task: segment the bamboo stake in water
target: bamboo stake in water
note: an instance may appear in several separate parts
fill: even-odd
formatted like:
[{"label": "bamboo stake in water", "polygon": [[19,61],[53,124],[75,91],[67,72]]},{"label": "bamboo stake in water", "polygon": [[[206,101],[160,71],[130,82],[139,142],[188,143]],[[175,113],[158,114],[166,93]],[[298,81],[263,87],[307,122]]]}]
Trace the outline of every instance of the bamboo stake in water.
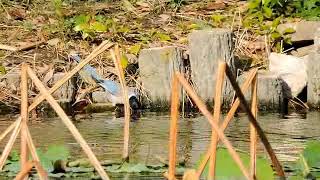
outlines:
[{"label": "bamboo stake in water", "polygon": [[27,126],[26,127],[25,129],[27,133],[26,132],[27,137],[27,141],[31,156],[34,162],[35,167],[39,175],[40,180],[44,180],[48,179],[48,175],[47,173],[40,164],[40,160],[37,154],[36,149],[34,144],[29,130]]},{"label": "bamboo stake in water", "polygon": [[[27,127],[28,115],[28,85],[27,80],[28,82],[27,69],[27,64],[23,63],[21,69],[21,84],[20,82],[21,90],[21,117],[22,121],[21,128],[21,140],[20,159],[21,167],[24,168],[24,167],[28,161],[28,152],[27,139],[27,135],[25,129],[26,125]],[[24,179],[28,179],[28,175],[26,175]]]},{"label": "bamboo stake in water", "polygon": [[41,82],[35,74],[29,67],[28,70],[28,74],[30,78],[31,78],[35,85],[40,91],[44,96],[45,98],[55,111],[62,120],[62,121],[66,126],[79,144],[88,157],[91,163],[95,168],[103,180],[109,180],[109,178],[98,160],[94,154],[89,146],[79,132],[72,122],[63,110],[48,91]]},{"label": "bamboo stake in water", "polygon": [[[215,92],[214,105],[214,109],[213,120],[218,124],[219,124],[221,109],[221,98],[223,85],[225,73],[226,65],[225,63],[220,63],[219,65],[216,83]],[[216,159],[217,146],[218,142],[218,138],[217,134],[214,130],[214,128],[212,128],[211,143],[211,157],[209,163],[209,169],[208,178],[209,180],[213,180],[215,179]]]},{"label": "bamboo stake in water", "polygon": [[[54,84],[53,87],[48,90],[50,94],[51,94],[57,90],[75,74],[80,70],[88,63],[97,56],[106,50],[112,47],[114,44],[107,41],[103,41],[97,48],[93,50],[91,54],[84,60],[79,63],[76,67],[69,72],[61,79]],[[28,108],[28,112],[30,112],[36,107],[45,99],[43,95],[38,95],[31,104]],[[11,125],[8,129],[9,131],[6,133],[4,133],[1,135],[0,142],[6,134],[10,132],[10,129],[15,125]],[[21,117],[18,117],[16,121],[13,123],[21,123],[17,121],[21,121]]]},{"label": "bamboo stake in water", "polygon": [[[253,179],[256,179],[256,163],[257,145],[257,134],[254,126],[250,122],[250,174]],[[252,96],[251,109],[252,113],[257,120],[257,75],[256,75],[251,86],[252,88]]]},{"label": "bamboo stake in water", "polygon": [[249,120],[255,128],[257,132],[269,155],[271,159],[273,165],[279,177],[285,177],[285,174],[282,168],[280,163],[277,158],[267,138],[262,129],[256,120],[256,119],[252,113],[250,107],[249,107],[247,102],[246,102],[245,98],[238,85],[235,78],[234,78],[232,73],[228,66],[227,66],[226,70],[226,74],[228,77],[235,91],[237,96],[240,100],[240,101],[243,105],[245,110],[247,113]]},{"label": "bamboo stake in water", "polygon": [[11,124],[0,136],[0,143],[17,125],[17,124],[21,122],[21,118],[17,119],[19,120],[13,121],[15,122]]},{"label": "bamboo stake in water", "polygon": [[176,76],[174,75],[172,79],[171,99],[171,113],[170,128],[169,147],[169,178],[167,179],[172,180],[176,179],[175,178],[176,157],[177,135],[177,126],[179,115],[179,105],[180,87],[179,82]]},{"label": "bamboo stake in water", "polygon": [[33,162],[29,161],[25,163],[24,166],[22,166],[21,170],[17,175],[15,178],[15,180],[22,180],[27,178],[28,177],[28,173],[30,172],[34,165]]},{"label": "bamboo stake in water", "polygon": [[[221,126],[220,126],[223,131],[225,130],[230,122],[233,118],[236,111],[240,104],[240,102],[238,98],[237,98],[233,104],[227,115],[224,120]],[[250,86],[250,84],[255,76],[257,72],[257,69],[253,69],[255,70],[251,70],[247,78],[243,84],[241,88],[242,93],[243,92],[246,92]],[[200,177],[210,157],[211,151],[211,149],[208,149],[204,158],[200,164],[199,169],[198,167],[197,174],[200,179]]]},{"label": "bamboo stake in water", "polygon": [[[17,124],[11,135],[9,140],[4,149],[0,158],[0,169],[1,171],[3,167],[7,158],[8,157],[10,152],[17,137],[18,136],[21,129],[21,121],[17,121],[20,123],[17,123]],[[20,117],[19,119],[21,119]]]},{"label": "bamboo stake in water", "polygon": [[193,89],[188,83],[181,73],[177,72],[176,72],[178,80],[194,102],[202,113],[208,120],[209,122],[217,133],[222,142],[224,143],[229,152],[231,156],[239,167],[246,179],[251,180],[252,180],[250,177],[248,172],[241,160],[239,156],[233,147],[228,139],[227,139],[222,130],[220,130],[218,125],[214,120],[213,122],[213,117],[209,111],[208,111],[206,106],[205,103],[202,102],[199,96],[195,93]]},{"label": "bamboo stake in water", "polygon": [[129,158],[129,150],[130,126],[130,108],[128,94],[128,89],[127,89],[125,80],[123,66],[122,68],[121,62],[121,58],[119,48],[117,44],[115,47],[115,52],[112,50],[110,50],[111,55],[113,59],[114,63],[118,73],[118,75],[122,89],[122,96],[124,104],[125,111],[124,132],[124,141],[123,154],[122,156],[124,160],[128,160]]}]

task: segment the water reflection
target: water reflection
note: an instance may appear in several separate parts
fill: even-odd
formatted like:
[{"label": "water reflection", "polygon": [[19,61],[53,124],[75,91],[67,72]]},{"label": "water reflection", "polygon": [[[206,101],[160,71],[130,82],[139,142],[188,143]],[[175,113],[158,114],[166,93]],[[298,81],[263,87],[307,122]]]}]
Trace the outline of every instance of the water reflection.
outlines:
[{"label": "water reflection", "polygon": [[[299,153],[304,146],[307,140],[320,139],[320,117],[320,113],[314,112],[310,112],[305,118],[298,115],[290,116],[286,118],[281,118],[280,114],[263,114],[259,115],[259,121],[266,134],[280,161],[288,163],[297,159]],[[159,163],[159,159],[166,159],[168,155],[169,116],[150,113],[146,115],[136,122],[132,122],[130,131],[131,135],[130,143],[131,149],[130,161],[150,164]],[[90,117],[78,118],[75,124],[76,126],[92,148],[100,160],[121,159],[122,147],[122,142],[123,118],[115,118],[110,114],[105,114],[94,114]],[[193,166],[201,154],[206,152],[210,139],[211,129],[210,125],[204,117],[180,119],[178,133],[178,154],[180,161],[185,160],[188,166]],[[74,157],[84,156],[81,149],[60,119],[55,118],[46,119],[41,122],[30,122],[30,130],[35,143],[37,147],[45,147],[51,144],[64,144],[70,148]],[[244,114],[234,119],[226,130],[226,135],[232,143],[235,148],[245,151],[249,151],[249,122]],[[2,117],[0,120],[0,132],[4,130],[12,121]],[[264,155],[264,150],[261,143],[257,152]],[[15,143],[15,148],[19,149],[19,144]],[[0,148],[4,147],[3,141],[0,145]],[[147,177],[142,177],[138,179],[144,179]]]}]

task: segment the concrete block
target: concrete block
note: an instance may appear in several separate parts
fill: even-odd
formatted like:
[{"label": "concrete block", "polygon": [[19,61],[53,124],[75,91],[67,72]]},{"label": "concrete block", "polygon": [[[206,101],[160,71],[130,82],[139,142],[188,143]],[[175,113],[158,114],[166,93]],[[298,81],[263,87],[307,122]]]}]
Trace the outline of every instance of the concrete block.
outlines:
[{"label": "concrete block", "polygon": [[[219,62],[223,61],[228,63],[234,73],[235,73],[233,52],[234,46],[233,48],[232,31],[225,29],[213,29],[211,30],[201,30],[192,32],[189,37],[190,49],[190,55],[191,75],[194,86],[198,94],[206,103],[211,104],[213,100],[216,78],[218,67]],[[228,106],[231,101],[232,95],[230,91],[229,84],[226,80],[224,91],[224,104]]]},{"label": "concrete block", "polygon": [[291,39],[293,42],[302,41],[313,40],[315,35],[315,33],[320,26],[320,21],[299,21],[301,22],[288,23],[284,24],[280,24],[277,29],[278,29],[279,32],[283,32],[287,29],[289,28],[293,28],[295,31],[295,33],[291,34],[290,35]]},{"label": "concrete block", "polygon": [[307,73],[308,77],[307,96],[307,101],[310,107],[316,108],[320,108],[320,28],[319,28],[316,33],[314,41],[314,50],[308,55],[307,60]]},{"label": "concrete block", "polygon": [[[61,86],[58,90],[53,93],[53,97],[57,100],[63,101],[66,102],[71,102],[73,99],[75,91],[75,84],[72,78],[71,79]],[[52,86],[54,84],[63,77],[64,77],[65,73],[63,73],[59,72],[59,73],[54,74],[52,78],[51,82]]]},{"label": "concrete block", "polygon": [[110,103],[110,101],[108,99],[108,94],[106,92],[102,91],[94,91],[96,92],[92,92],[92,99],[93,103]]},{"label": "concrete block", "polygon": [[[284,82],[274,74],[266,71],[259,71],[258,74],[258,83],[257,87],[258,97],[258,109],[261,111],[284,112],[283,111],[285,107],[286,109],[286,105],[284,99],[283,88]],[[246,99],[249,104],[251,103],[251,88],[249,88],[247,92],[245,94]],[[240,87],[247,77],[247,73],[245,73],[240,76],[238,81],[240,86]]]},{"label": "concrete block", "polygon": [[[138,61],[139,63],[140,75],[142,84],[145,89],[149,99],[151,100],[151,103],[146,103],[153,107],[168,107],[168,103],[170,102],[171,96],[171,82],[174,72],[177,71],[181,72],[183,67],[182,54],[182,50],[177,47],[171,46],[166,47],[161,47],[157,48],[143,49],[140,53]],[[144,100],[144,104],[148,101]]]}]

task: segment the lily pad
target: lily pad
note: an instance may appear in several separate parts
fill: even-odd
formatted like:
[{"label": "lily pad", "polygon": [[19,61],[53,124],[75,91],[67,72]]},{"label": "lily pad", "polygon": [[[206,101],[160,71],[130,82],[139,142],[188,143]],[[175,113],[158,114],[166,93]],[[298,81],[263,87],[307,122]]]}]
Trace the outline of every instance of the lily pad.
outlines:
[{"label": "lily pad", "polygon": [[[231,179],[229,178],[238,179],[243,179],[244,177],[241,171],[238,166],[230,155],[227,149],[223,148],[218,148],[217,152],[216,167],[216,179]],[[273,171],[270,165],[266,159],[259,157],[257,159],[257,179],[262,180],[267,180],[274,179],[273,172]],[[246,153],[242,152],[238,152],[242,161],[247,168],[249,167],[250,160],[250,156]],[[208,162],[203,173],[202,174],[203,177],[207,177],[209,165],[208,166]],[[199,161],[196,168],[200,165],[200,161]],[[202,156],[201,160],[204,158]]]}]

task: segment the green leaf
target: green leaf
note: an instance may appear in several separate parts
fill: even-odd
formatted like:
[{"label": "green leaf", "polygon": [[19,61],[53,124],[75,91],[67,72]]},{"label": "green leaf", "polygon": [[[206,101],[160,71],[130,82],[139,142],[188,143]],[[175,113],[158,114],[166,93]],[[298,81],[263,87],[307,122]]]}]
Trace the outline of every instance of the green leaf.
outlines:
[{"label": "green leaf", "polygon": [[54,171],[54,167],[52,162],[49,157],[46,156],[41,150],[37,150],[37,153],[40,160],[40,163],[44,169],[48,172],[52,172]]},{"label": "green leaf", "polygon": [[56,162],[54,161],[61,160],[66,161],[68,159],[69,155],[69,150],[64,146],[54,145],[50,145],[48,148],[47,152],[44,155],[48,157],[51,161]]},{"label": "green leaf", "polygon": [[75,25],[85,24],[89,22],[90,20],[90,16],[88,15],[82,15],[84,14],[77,16],[75,19]]},{"label": "green leaf", "polygon": [[[223,148],[218,148],[217,152],[216,167],[216,179],[220,179],[224,180],[231,179],[243,179],[244,177],[241,171],[230,155],[227,149]],[[274,179],[273,172],[273,171],[267,160],[263,158],[258,157],[257,160],[257,179],[262,180],[269,180]],[[250,160],[250,156],[247,154],[243,152],[238,152],[242,161],[246,167],[249,167]],[[202,176],[203,177],[207,177],[208,169],[208,162]],[[197,167],[198,167],[202,159],[201,157],[198,162]]]},{"label": "green leaf", "polygon": [[154,35],[157,37],[158,37],[160,41],[170,41],[171,39],[169,35],[162,33],[158,32]]},{"label": "green leaf", "polygon": [[19,161],[20,157],[18,152],[15,150],[11,151],[11,152],[8,158],[10,161]]},{"label": "green leaf", "polygon": [[291,34],[296,32],[297,31],[293,28],[288,28],[283,31],[283,35]]},{"label": "green leaf", "polygon": [[272,34],[271,32],[271,38],[276,39],[277,39],[281,38],[281,34],[277,32],[273,32]]},{"label": "green leaf", "polygon": [[126,55],[124,54],[122,54],[121,58],[121,62],[120,60],[122,68],[125,69],[128,65],[129,61],[128,63],[128,59]]},{"label": "green leaf", "polygon": [[130,53],[136,55],[138,55],[141,49],[142,45],[141,44],[137,44],[135,45],[130,47],[129,50]]},{"label": "green leaf", "polygon": [[107,30],[107,29],[106,25],[105,25],[101,23],[96,21],[97,22],[92,23],[91,25],[91,29],[92,29],[96,32],[106,32]]},{"label": "green leaf", "polygon": [[273,13],[271,8],[264,6],[263,8],[264,16],[268,18],[271,18]]},{"label": "green leaf", "polygon": [[15,173],[18,173],[20,170],[20,161],[13,161],[15,162],[11,162],[11,163],[6,165],[3,170],[3,171],[7,171]]}]

